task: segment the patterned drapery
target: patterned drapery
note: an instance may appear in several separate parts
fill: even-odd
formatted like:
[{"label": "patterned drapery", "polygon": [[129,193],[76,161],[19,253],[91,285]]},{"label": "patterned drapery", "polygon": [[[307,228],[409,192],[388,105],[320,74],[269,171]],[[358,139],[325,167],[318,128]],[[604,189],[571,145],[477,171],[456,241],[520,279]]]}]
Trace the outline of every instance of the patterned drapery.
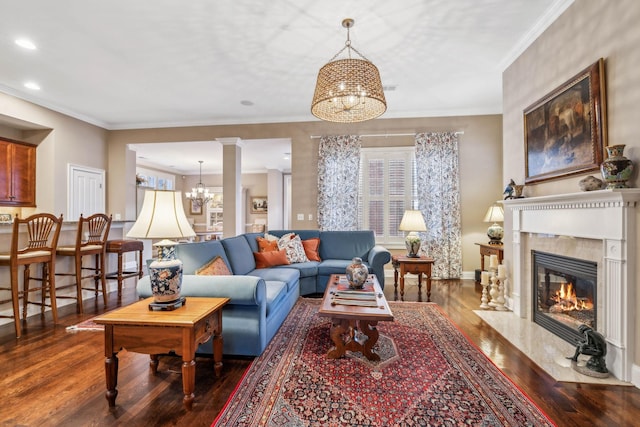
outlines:
[{"label": "patterned drapery", "polygon": [[361,144],[360,137],[356,135],[345,135],[341,136],[321,136],[319,148],[318,185],[318,208],[317,217],[320,230],[333,230],[346,231],[357,230],[358,218],[358,182]]},{"label": "patterned drapery", "polygon": [[415,138],[416,150],[416,161],[418,205],[424,216],[428,232],[421,233],[422,241],[421,253],[435,259],[432,276],[443,279],[460,278],[462,271],[461,238],[461,226],[459,180],[458,139],[454,132],[434,133],[418,133]]}]

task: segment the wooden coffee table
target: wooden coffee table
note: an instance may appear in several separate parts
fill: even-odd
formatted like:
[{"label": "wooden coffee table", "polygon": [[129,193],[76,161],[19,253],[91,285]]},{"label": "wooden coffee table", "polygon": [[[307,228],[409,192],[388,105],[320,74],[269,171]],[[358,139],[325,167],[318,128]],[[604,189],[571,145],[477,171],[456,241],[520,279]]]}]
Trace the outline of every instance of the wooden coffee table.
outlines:
[{"label": "wooden coffee table", "polygon": [[191,410],[194,398],[195,380],[195,351],[198,345],[208,341],[213,335],[214,370],[216,376],[220,376],[222,365],[222,307],[230,300],[226,298],[189,298],[183,306],[173,311],[149,311],[149,304],[154,298],[149,298],[99,316],[94,321],[105,326],[105,367],[107,388],[106,395],[110,407],[114,407],[117,395],[118,353],[123,348],[132,352],[151,354],[150,366],[156,375],[158,366],[158,355],[173,351],[182,356],[183,404],[187,410]]},{"label": "wooden coffee table", "polygon": [[[373,350],[379,336],[376,326],[379,321],[393,321],[394,318],[387,301],[375,275],[371,274],[368,278],[363,291],[354,291],[350,294],[349,286],[345,275],[332,275],[329,279],[319,312],[319,316],[330,317],[332,323],[330,335],[335,347],[329,350],[327,354],[328,358],[335,359],[344,356],[347,350],[352,351],[359,351],[370,360],[377,361],[381,359]],[[365,335],[366,339],[358,337],[358,331]],[[370,295],[374,296],[371,300],[363,301],[362,297],[367,299]],[[370,304],[370,306],[352,305],[350,304]]]}]

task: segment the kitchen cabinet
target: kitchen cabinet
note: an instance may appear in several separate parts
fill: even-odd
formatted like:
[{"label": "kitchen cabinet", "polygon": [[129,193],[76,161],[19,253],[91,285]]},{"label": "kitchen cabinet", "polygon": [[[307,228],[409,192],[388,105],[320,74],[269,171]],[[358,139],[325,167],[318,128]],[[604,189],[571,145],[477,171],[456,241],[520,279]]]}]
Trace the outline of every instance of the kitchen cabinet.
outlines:
[{"label": "kitchen cabinet", "polygon": [[31,145],[7,139],[0,139],[0,206],[35,207],[36,163],[36,146]]}]

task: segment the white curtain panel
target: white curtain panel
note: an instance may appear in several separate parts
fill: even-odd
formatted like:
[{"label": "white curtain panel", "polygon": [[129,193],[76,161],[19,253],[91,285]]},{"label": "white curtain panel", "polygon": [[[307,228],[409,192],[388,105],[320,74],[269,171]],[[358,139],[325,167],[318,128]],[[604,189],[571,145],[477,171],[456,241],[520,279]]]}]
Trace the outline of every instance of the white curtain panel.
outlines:
[{"label": "white curtain panel", "polygon": [[360,160],[361,141],[358,135],[345,135],[341,136],[321,136],[319,148],[318,185],[318,210],[317,217],[320,230],[326,230],[349,231],[358,229],[358,183]]},{"label": "white curtain panel", "polygon": [[417,134],[415,140],[418,205],[424,216],[428,230],[420,234],[422,239],[421,254],[432,257],[434,261],[432,276],[441,279],[460,278],[462,273],[461,228],[459,174],[458,137],[454,132],[447,132],[441,133],[432,132]]}]

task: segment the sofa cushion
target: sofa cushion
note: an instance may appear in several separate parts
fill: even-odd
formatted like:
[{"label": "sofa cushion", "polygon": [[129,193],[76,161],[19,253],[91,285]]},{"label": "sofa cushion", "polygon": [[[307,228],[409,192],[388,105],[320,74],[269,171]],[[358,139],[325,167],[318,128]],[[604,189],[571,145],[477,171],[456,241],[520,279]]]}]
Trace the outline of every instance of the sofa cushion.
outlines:
[{"label": "sofa cushion", "polygon": [[257,237],[256,240],[257,240],[259,252],[275,251],[279,251],[278,245],[278,241],[276,240],[269,240],[263,237]]},{"label": "sofa cushion", "polygon": [[[346,274],[346,267],[352,264],[352,260],[332,259],[324,259],[318,266],[318,270],[319,274],[324,276],[334,274]],[[363,264],[369,268],[369,264],[363,261]]]},{"label": "sofa cushion", "polygon": [[255,261],[253,253],[257,251],[252,251],[252,249],[244,235],[226,238],[221,241],[228,258],[233,273],[237,275],[245,275],[249,272],[255,269]]},{"label": "sofa cushion", "polygon": [[261,269],[256,269],[249,273],[249,275],[259,277],[266,281],[279,281],[287,284],[287,292],[299,285],[300,274],[300,270],[296,269],[291,266],[282,266],[280,267]]},{"label": "sofa cushion", "polygon": [[306,255],[309,261],[322,261],[319,255],[319,251],[320,239],[318,238],[311,238],[306,240],[302,240],[302,244]]},{"label": "sofa cushion", "polygon": [[213,259],[203,266],[195,271],[195,275],[232,275],[228,267],[220,255],[213,258]]},{"label": "sofa cushion", "polygon": [[286,252],[283,248],[283,250],[278,250],[262,252],[254,252],[254,254],[256,269],[261,269],[273,267],[281,265],[286,265],[290,264],[286,254]]},{"label": "sofa cushion", "polygon": [[296,263],[281,267],[275,267],[278,268],[292,268],[297,269],[300,273],[300,278],[307,277],[318,276],[318,267],[319,263],[315,261],[309,261],[302,263]]},{"label": "sofa cushion", "polygon": [[196,271],[216,257],[220,257],[231,270],[233,272],[233,267],[226,255],[225,249],[220,240],[211,240],[211,241],[188,243],[182,243],[176,246],[176,257],[183,262],[183,274],[195,274]]},{"label": "sofa cushion", "polygon": [[293,233],[300,236],[301,240],[306,240],[312,238],[316,238],[320,237],[320,230],[269,230],[269,235],[275,236],[279,238],[286,234]]},{"label": "sofa cushion", "polygon": [[279,281],[274,281],[270,280],[265,282],[266,286],[266,315],[267,317],[271,314],[272,310],[276,309],[280,301],[284,299],[287,293],[287,287],[286,283]]},{"label": "sofa cushion", "polygon": [[375,238],[374,233],[368,230],[362,231],[351,231],[347,232],[341,231],[324,231],[320,232],[320,238],[321,242],[319,254],[322,260],[333,259],[346,260],[351,261],[352,258],[359,257],[365,261],[369,261],[368,258],[369,251],[375,246]]},{"label": "sofa cushion", "polygon": [[308,262],[309,261],[307,257],[303,246],[300,237],[294,234],[282,236],[278,241],[278,247],[285,250],[287,258],[290,263]]}]

